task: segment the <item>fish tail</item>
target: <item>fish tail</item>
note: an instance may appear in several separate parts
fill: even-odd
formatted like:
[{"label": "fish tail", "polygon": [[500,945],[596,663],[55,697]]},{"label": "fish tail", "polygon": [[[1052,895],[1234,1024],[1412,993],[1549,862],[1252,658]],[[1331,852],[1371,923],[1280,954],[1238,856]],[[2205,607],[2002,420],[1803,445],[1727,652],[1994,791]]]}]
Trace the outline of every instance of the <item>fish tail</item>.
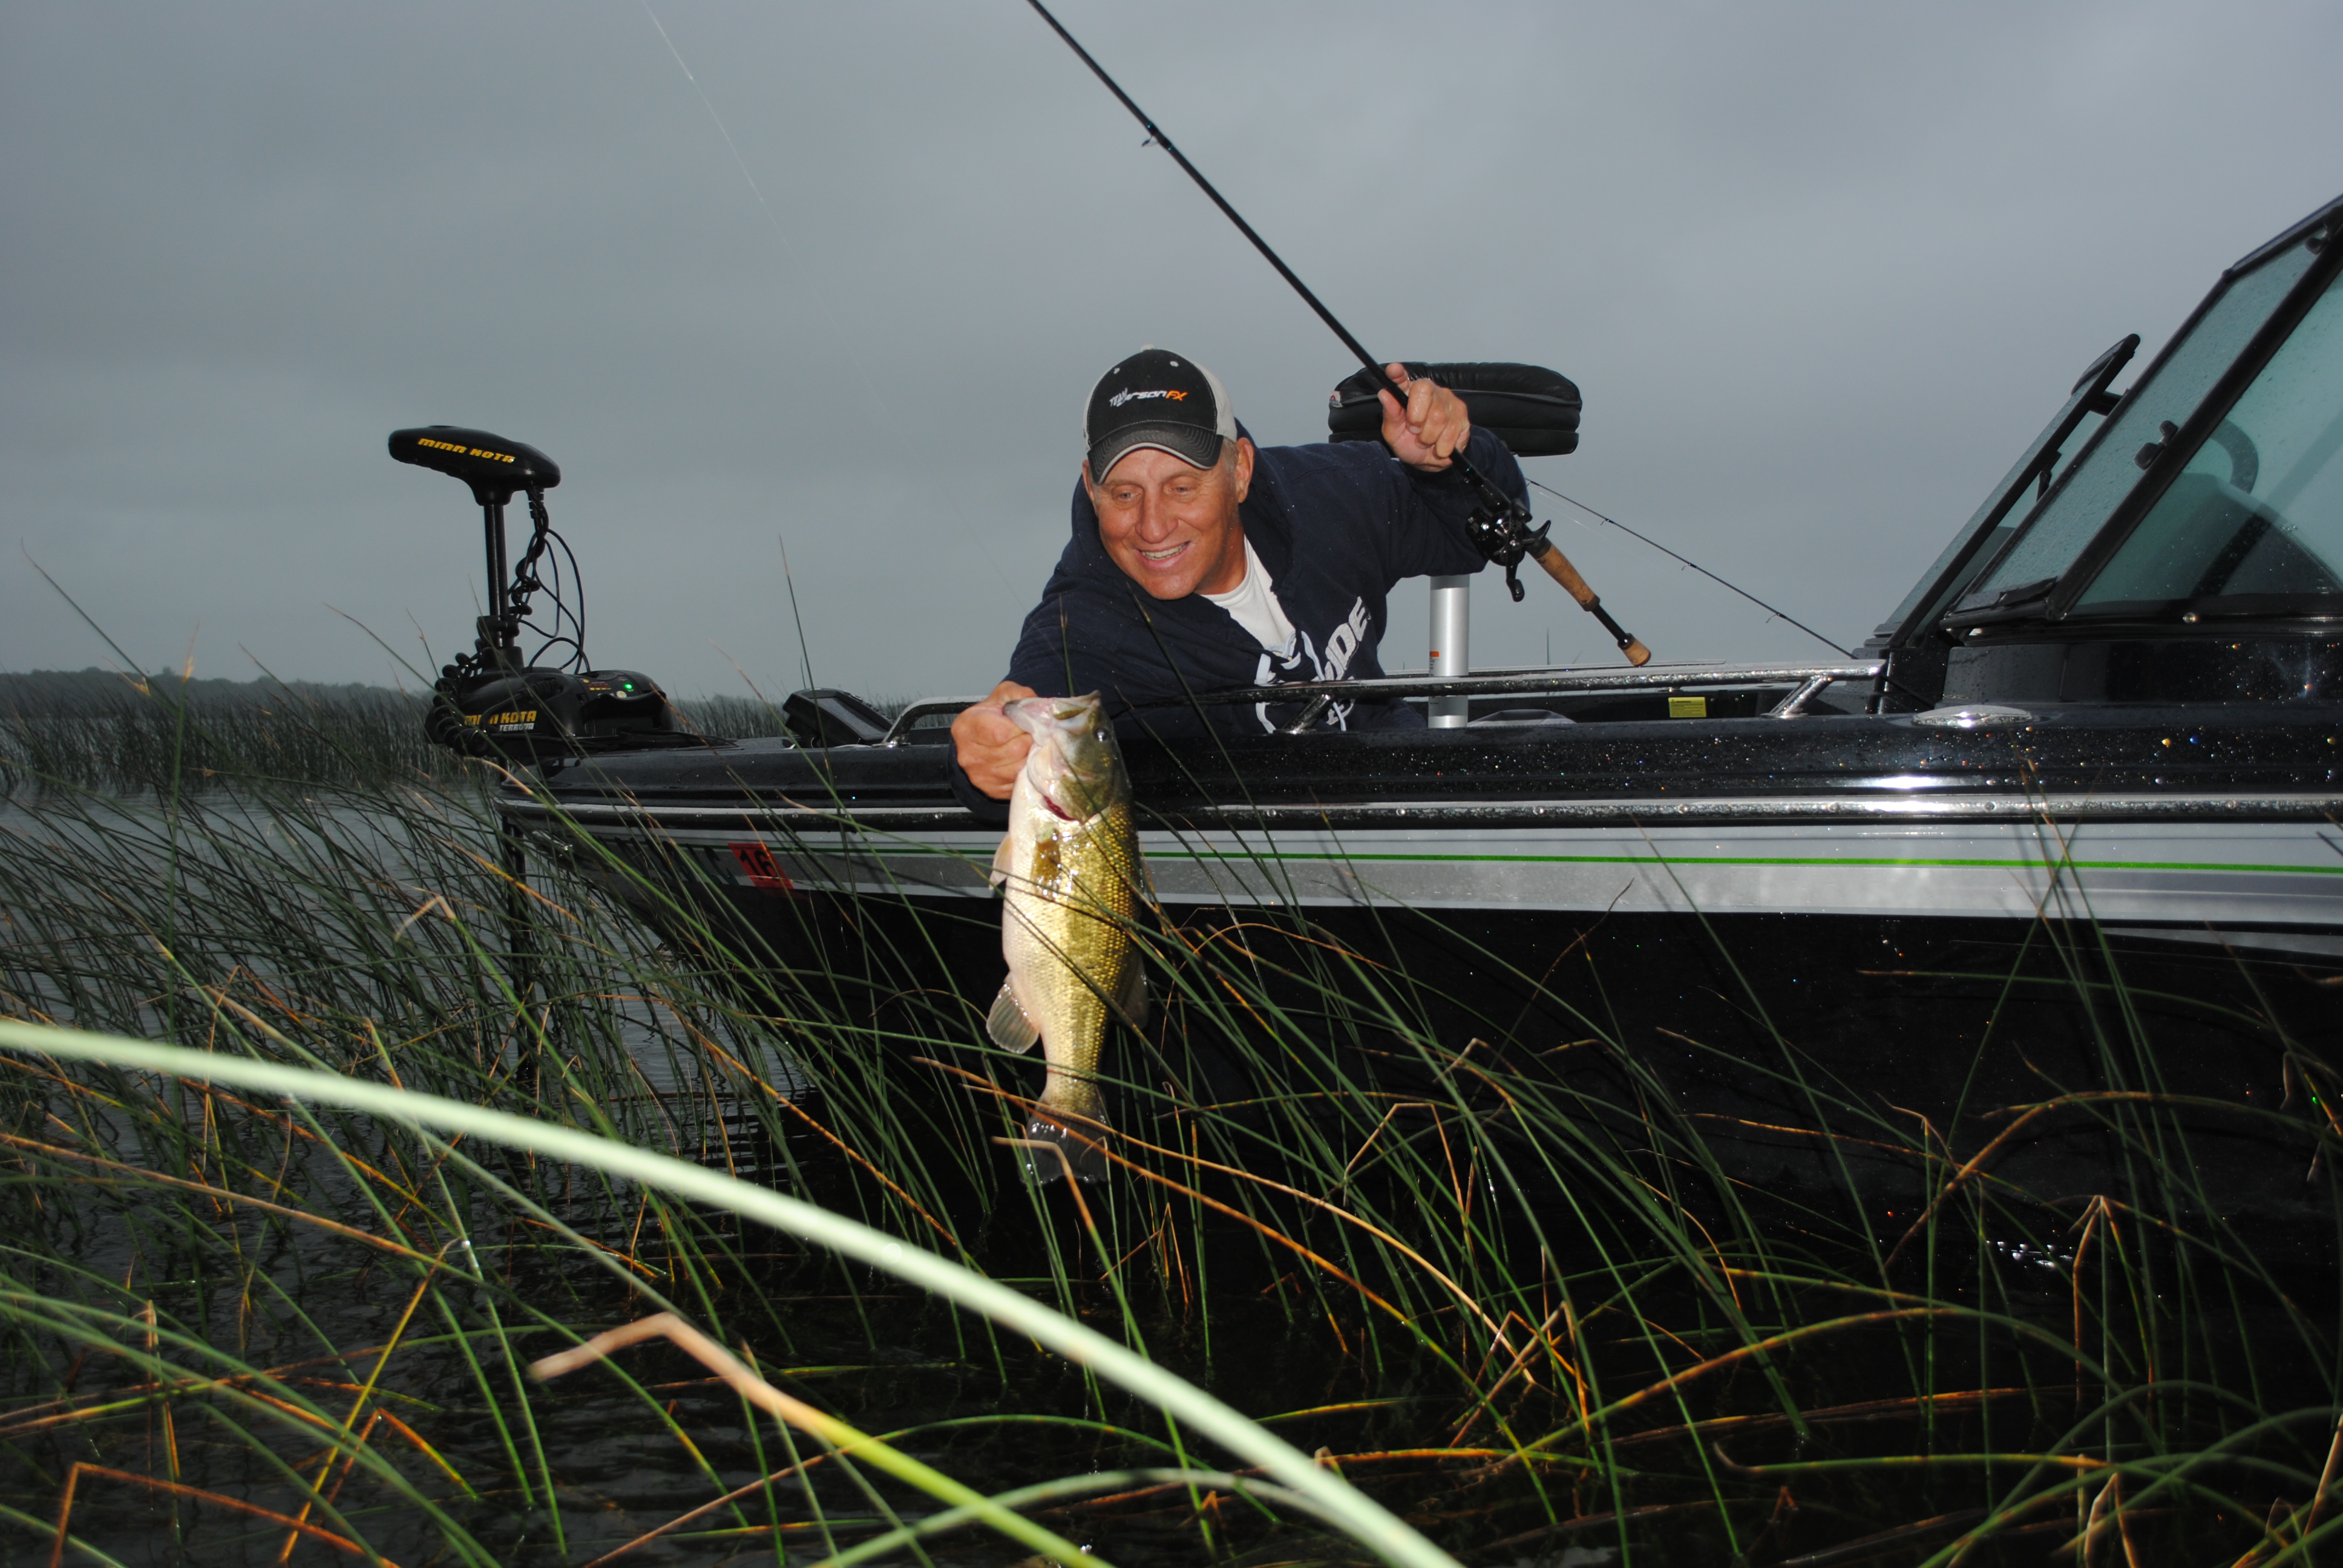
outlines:
[{"label": "fish tail", "polygon": [[1026,1128],[1026,1138],[1033,1143],[1050,1145],[1063,1155],[1041,1148],[1027,1150],[1028,1168],[1040,1181],[1057,1180],[1071,1171],[1075,1178],[1088,1183],[1105,1180],[1109,1162],[1099,1146],[1109,1138],[1104,1095],[1093,1081],[1061,1078],[1054,1072]]}]

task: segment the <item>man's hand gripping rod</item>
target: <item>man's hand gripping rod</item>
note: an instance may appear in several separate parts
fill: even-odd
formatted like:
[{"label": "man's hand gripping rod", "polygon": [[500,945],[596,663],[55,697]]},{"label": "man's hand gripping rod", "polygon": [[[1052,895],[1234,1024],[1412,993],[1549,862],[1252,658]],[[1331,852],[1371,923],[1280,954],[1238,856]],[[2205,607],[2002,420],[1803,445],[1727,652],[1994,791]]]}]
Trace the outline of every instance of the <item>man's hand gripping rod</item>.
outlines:
[{"label": "man's hand gripping rod", "polygon": [[[1652,653],[1604,609],[1597,594],[1563,553],[1548,538],[1551,522],[1533,529],[1531,511],[1476,470],[1460,448],[1451,459],[1458,474],[1474,492],[1478,504],[1469,522],[1473,544],[1487,560],[1503,568],[1508,590],[1515,603],[1523,599],[1524,591],[1517,577],[1517,566],[1525,556],[1534,558],[1546,572],[1607,630],[1632,666],[1648,663]],[[1404,382],[1394,394],[1404,394]]]},{"label": "man's hand gripping rod", "polygon": [[[1473,541],[1485,558],[1504,568],[1508,588],[1516,602],[1524,596],[1514,569],[1524,556],[1533,557],[1584,608],[1596,617],[1634,666],[1649,662],[1651,652],[1603,609],[1598,595],[1545,536],[1551,524],[1532,531],[1530,511],[1478,472],[1461,449],[1451,457],[1456,472],[1473,488],[1479,505],[1471,525]],[[1039,0],[1027,2],[1167,153],[1356,357],[1379,386],[1386,379],[1386,370],[1342,324],[1151,119]],[[1394,389],[1403,395],[1405,383]]]}]

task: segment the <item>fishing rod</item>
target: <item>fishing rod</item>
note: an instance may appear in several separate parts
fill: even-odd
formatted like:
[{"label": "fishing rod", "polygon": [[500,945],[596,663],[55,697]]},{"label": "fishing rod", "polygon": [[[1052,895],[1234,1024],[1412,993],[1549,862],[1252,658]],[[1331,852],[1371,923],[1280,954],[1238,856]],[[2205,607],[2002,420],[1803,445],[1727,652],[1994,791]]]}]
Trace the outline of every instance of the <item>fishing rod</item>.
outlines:
[{"label": "fishing rod", "polygon": [[[1548,537],[1552,523],[1532,528],[1532,511],[1477,470],[1461,448],[1452,455],[1453,468],[1474,493],[1478,505],[1471,521],[1472,541],[1484,558],[1505,568],[1510,595],[1518,603],[1524,592],[1513,569],[1524,558],[1534,558],[1581,607],[1598,619],[1633,666],[1647,664],[1652,653],[1605,610],[1597,594]],[[1388,378],[1387,365],[1371,354],[1128,94],[1040,0],[1027,0],[1031,6],[1169,155],[1365,367],[1379,387]]]}]

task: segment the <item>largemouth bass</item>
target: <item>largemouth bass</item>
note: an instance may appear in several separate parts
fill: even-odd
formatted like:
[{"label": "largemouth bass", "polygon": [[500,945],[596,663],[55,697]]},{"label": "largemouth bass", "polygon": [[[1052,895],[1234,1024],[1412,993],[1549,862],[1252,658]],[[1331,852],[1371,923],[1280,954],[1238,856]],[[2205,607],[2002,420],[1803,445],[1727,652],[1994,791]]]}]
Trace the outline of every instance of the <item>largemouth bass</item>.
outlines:
[{"label": "largemouth bass", "polygon": [[1128,924],[1141,902],[1154,900],[1137,844],[1128,779],[1098,694],[1081,697],[1020,699],[1005,703],[1006,715],[1034,741],[1011,793],[1009,830],[996,854],[990,879],[1006,890],[1002,942],[1009,974],[988,1018],[988,1034],[1004,1049],[1021,1051],[1041,1040],[1048,1077],[1026,1137],[1063,1150],[1065,1161],[1045,1149],[1031,1150],[1031,1166],[1043,1181],[1061,1175],[1069,1166],[1083,1181],[1104,1177],[1105,1159],[1068,1130],[1097,1141],[1104,1137],[1107,1104],[1095,1077],[1111,1025],[1118,1016],[1141,1028],[1147,1010],[1144,974]]}]

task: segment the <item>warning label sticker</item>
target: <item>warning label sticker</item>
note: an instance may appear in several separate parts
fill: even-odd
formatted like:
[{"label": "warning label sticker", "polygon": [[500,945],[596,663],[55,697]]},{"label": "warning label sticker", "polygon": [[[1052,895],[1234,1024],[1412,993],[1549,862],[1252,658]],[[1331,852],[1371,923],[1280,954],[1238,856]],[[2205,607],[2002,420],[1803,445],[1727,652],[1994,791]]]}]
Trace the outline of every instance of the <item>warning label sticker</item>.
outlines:
[{"label": "warning label sticker", "polygon": [[780,868],[762,841],[732,842],[729,847],[748,885],[761,890],[786,894],[796,894],[798,890],[794,883]]}]

